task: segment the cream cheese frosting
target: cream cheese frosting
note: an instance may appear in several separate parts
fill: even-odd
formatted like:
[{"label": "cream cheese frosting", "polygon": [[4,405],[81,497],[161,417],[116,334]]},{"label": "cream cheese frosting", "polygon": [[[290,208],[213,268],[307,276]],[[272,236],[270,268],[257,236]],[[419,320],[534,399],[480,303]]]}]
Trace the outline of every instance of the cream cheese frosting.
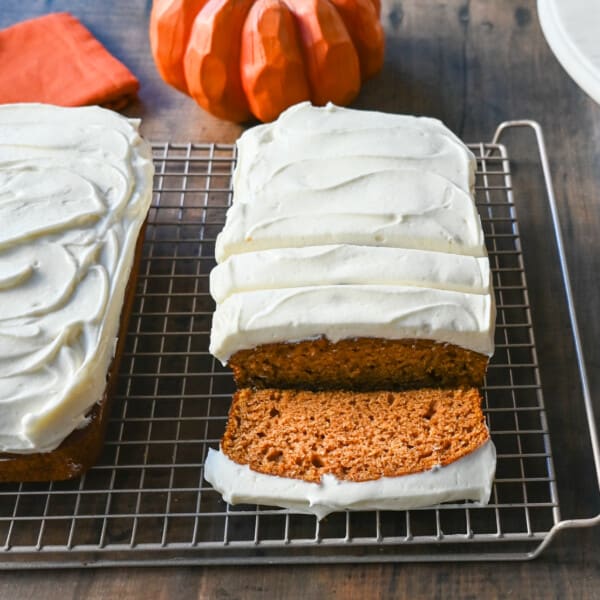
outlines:
[{"label": "cream cheese frosting", "polygon": [[153,168],[151,150],[138,133],[139,121],[130,121],[113,112],[95,107],[69,108],[32,104],[0,105],[0,245],[0,451],[15,453],[49,452],[58,446],[73,430],[86,424],[86,414],[103,396],[108,368],[112,359],[124,295],[134,257],[137,239],[151,201]]},{"label": "cream cheese frosting", "polygon": [[434,172],[425,172],[412,168],[399,168],[360,175],[349,173],[349,178],[330,186],[323,186],[317,189],[297,185],[292,189],[280,192],[275,185],[267,187],[250,202],[234,202],[228,211],[225,227],[217,238],[215,250],[217,262],[221,262],[232,254],[273,248],[342,243],[413,248],[478,256],[486,256],[483,234],[478,214],[471,195]]},{"label": "cream cheese frosting", "polygon": [[270,248],[342,243],[409,247],[480,256],[486,255],[480,221],[471,196],[474,181],[475,159],[466,146],[440,122],[434,119],[354,110],[330,105],[320,108],[303,102],[285,111],[276,122],[252,128],[244,133],[238,141],[238,161],[233,181],[233,205],[228,213],[225,228],[218,237],[215,252],[218,263],[233,254]]},{"label": "cream cheese frosting", "polygon": [[347,244],[274,249],[233,255],[212,270],[210,274],[210,292],[217,303],[223,302],[230,296],[241,292],[322,285],[398,285],[436,288],[476,294],[489,294],[491,285],[489,263],[487,258],[401,248],[376,247]]},{"label": "cream cheese frosting", "polygon": [[365,482],[342,481],[331,475],[324,475],[319,483],[310,482],[260,473],[233,461],[220,450],[209,449],[204,468],[204,477],[223,497],[230,505],[243,503],[273,505],[315,515],[320,519],[332,512],[342,510],[404,510],[461,500],[471,500],[483,504],[488,503],[495,472],[496,454],[493,442],[489,441],[471,453],[450,464],[429,471],[396,477],[387,477]]},{"label": "cream cheese frosting", "polygon": [[234,294],[218,305],[214,314],[210,348],[210,352],[224,363],[237,351],[269,343],[286,342],[291,343],[323,336],[333,342],[349,338],[368,337],[392,339],[425,339],[454,344],[487,355],[493,354],[493,327],[495,312],[490,294],[468,294],[445,290],[412,286],[372,285],[323,285],[305,287],[263,290]]},{"label": "cream cheese frosting", "polygon": [[490,356],[493,352],[495,308],[483,231],[472,194],[475,159],[466,146],[437,120],[340,108],[332,105],[320,109],[304,102],[285,111],[276,122],[249,129],[238,141],[238,161],[234,175],[233,203],[214,247],[218,266],[211,272],[210,289],[217,306],[212,325],[210,351],[225,364],[236,351],[270,343],[293,342],[324,337],[333,342],[352,337],[419,338],[454,344]]},{"label": "cream cheese frosting", "polygon": [[465,144],[437,119],[342,108],[331,104],[324,107],[316,107],[304,101],[284,111],[275,122],[254,127],[245,132],[237,142],[240,160],[234,176],[234,202],[250,202],[259,201],[261,194],[270,189],[277,193],[300,189],[323,189],[371,173],[410,167],[439,175],[465,192],[471,192],[474,182],[475,158]]}]

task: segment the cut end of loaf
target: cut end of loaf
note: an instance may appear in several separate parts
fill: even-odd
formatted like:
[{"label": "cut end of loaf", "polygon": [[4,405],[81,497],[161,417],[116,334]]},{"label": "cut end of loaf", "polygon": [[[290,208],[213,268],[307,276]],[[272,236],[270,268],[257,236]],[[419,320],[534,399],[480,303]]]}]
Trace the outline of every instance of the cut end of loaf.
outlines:
[{"label": "cut end of loaf", "polygon": [[489,357],[451,344],[419,339],[392,340],[375,338],[354,338],[332,342],[324,338],[293,343],[281,343],[265,344],[249,350],[242,350],[233,355],[229,362],[238,387],[319,389],[390,390],[424,387],[482,387]]},{"label": "cut end of loaf", "polygon": [[324,474],[330,474],[341,480],[359,482],[423,472],[450,464],[481,446],[489,437],[481,407],[481,398],[477,389],[423,389],[394,392],[356,392],[342,391],[315,392],[302,390],[258,389],[244,388],[235,393],[221,449],[234,462],[247,465],[256,472],[318,483]]}]

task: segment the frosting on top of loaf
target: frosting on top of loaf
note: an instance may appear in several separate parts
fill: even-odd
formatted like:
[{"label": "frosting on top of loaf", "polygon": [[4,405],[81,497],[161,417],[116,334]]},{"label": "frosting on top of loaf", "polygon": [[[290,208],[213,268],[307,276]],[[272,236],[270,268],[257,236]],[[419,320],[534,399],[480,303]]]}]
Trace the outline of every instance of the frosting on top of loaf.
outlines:
[{"label": "frosting on top of loaf", "polygon": [[107,370],[113,357],[123,299],[135,253],[136,242],[151,201],[153,166],[150,146],[138,134],[139,123],[98,107],[66,108],[37,104],[0,105],[0,306],[0,451],[16,453],[46,452],[55,449],[74,429],[85,425],[88,412],[103,397]]},{"label": "frosting on top of loaf", "polygon": [[402,248],[366,246],[354,244],[336,245],[309,246],[297,248],[279,248],[233,255],[213,269],[210,274],[210,291],[216,302],[221,303],[234,294],[250,291],[302,287],[314,285],[397,285],[427,287],[477,294],[488,294],[490,289],[490,272],[488,258]]},{"label": "frosting on top of loaf", "polygon": [[236,351],[268,343],[293,342],[325,336],[332,341],[353,337],[418,338],[451,343],[491,356],[493,349],[495,309],[483,232],[473,196],[475,158],[463,142],[436,119],[353,110],[330,105],[318,108],[303,102],[285,111],[276,122],[249,129],[238,141],[238,161],[233,179],[233,202],[214,247],[218,265],[211,274],[211,292],[217,303],[212,329],[210,351],[225,364]]},{"label": "frosting on top of loaf", "polygon": [[324,285],[318,286],[264,290],[234,294],[218,305],[214,314],[210,351],[217,357],[230,357],[238,350],[276,342],[297,342],[323,336],[334,343],[344,339],[366,337],[392,339],[425,339],[449,343],[488,355],[493,352],[493,342],[489,332],[492,327],[493,303],[489,294],[472,294],[417,286],[343,285]]},{"label": "frosting on top of loaf", "polygon": [[316,107],[304,101],[284,111],[275,122],[257,126],[246,131],[237,142],[240,160],[234,176],[235,202],[252,202],[262,192],[273,187],[278,190],[293,189],[297,187],[320,189],[375,172],[412,167],[439,175],[466,192],[470,192],[474,182],[473,155],[463,142],[437,119],[342,108],[331,104],[324,107]]},{"label": "frosting on top of loaf", "polygon": [[486,254],[479,218],[471,197],[475,160],[468,148],[440,122],[430,118],[352,110],[331,105],[321,108],[303,102],[285,111],[276,122],[247,130],[238,141],[238,162],[234,176],[233,204],[228,213],[225,228],[216,241],[216,258],[219,263],[232,254],[269,248],[341,243],[356,243],[380,246],[399,246],[482,256]]}]

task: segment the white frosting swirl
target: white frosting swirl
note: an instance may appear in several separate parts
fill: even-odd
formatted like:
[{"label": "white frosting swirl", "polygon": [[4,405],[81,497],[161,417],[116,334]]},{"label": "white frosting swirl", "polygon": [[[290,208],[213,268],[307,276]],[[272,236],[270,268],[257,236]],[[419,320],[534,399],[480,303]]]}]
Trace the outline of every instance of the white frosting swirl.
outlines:
[{"label": "white frosting swirl", "polygon": [[130,121],[113,112],[95,107],[63,108],[46,105],[18,104],[0,106],[0,239],[0,451],[16,453],[50,452],[75,429],[86,423],[86,414],[103,395],[107,370],[113,354],[125,289],[134,257],[136,241],[151,201],[153,168],[150,146],[138,135],[138,121]]},{"label": "white frosting swirl", "polygon": [[440,122],[434,119],[345,109],[330,105],[321,109],[303,102],[285,111],[276,122],[256,127],[245,132],[238,141],[239,158],[234,177],[234,204],[228,212],[226,226],[218,237],[215,252],[219,263],[232,254],[272,248],[341,243],[408,247],[480,256],[486,255],[480,221],[471,196],[474,179],[475,160],[469,149]]},{"label": "white frosting swirl", "polygon": [[252,470],[248,466],[235,463],[220,450],[209,449],[204,468],[204,477],[223,497],[226,502],[233,504],[247,503],[279,506],[315,515],[320,519],[332,512],[342,510],[405,510],[465,499],[484,504],[488,502],[495,473],[496,453],[492,442],[488,441],[479,448],[449,465],[424,472],[396,477],[383,477],[376,480],[361,482],[343,481],[329,474],[323,476],[320,483],[315,483],[260,473]]},{"label": "white frosting swirl", "polygon": [[237,142],[240,159],[234,178],[234,202],[251,202],[257,200],[257,195],[270,188],[281,192],[301,188],[323,189],[374,172],[398,169],[414,168],[440,175],[465,192],[470,192],[474,183],[474,157],[462,141],[437,119],[340,108],[330,103],[325,107],[313,107],[308,101],[291,107],[282,113],[276,122],[257,126],[245,132]]},{"label": "white frosting swirl", "polygon": [[493,327],[495,312],[493,302],[489,294],[468,294],[445,290],[412,286],[352,285],[317,286],[264,290],[234,294],[218,305],[213,317],[210,352],[224,363],[238,350],[275,342],[295,342],[324,336],[332,342],[350,338],[368,337],[392,339],[426,339],[454,344],[487,355],[493,354]]},{"label": "white frosting swirl", "polygon": [[215,250],[217,262],[221,262],[232,254],[273,248],[342,243],[413,248],[479,256],[486,255],[480,220],[471,195],[434,172],[423,172],[417,169],[398,168],[359,175],[349,170],[347,178],[333,186],[324,185],[317,189],[296,185],[285,191],[272,184],[254,194],[251,201],[235,202],[228,211],[225,227],[218,237]]},{"label": "white frosting swirl", "polygon": [[409,285],[442,289],[478,294],[488,294],[490,290],[490,277],[489,262],[487,258],[410,249],[351,245],[326,245],[297,248],[283,248],[233,255],[212,270],[210,276],[210,292],[218,304],[233,294],[257,290],[304,287],[314,285]]},{"label": "white frosting swirl", "polygon": [[321,109],[304,102],[285,111],[276,122],[249,129],[238,141],[238,162],[234,176],[234,201],[215,246],[218,265],[211,274],[211,293],[218,304],[212,324],[210,351],[225,364],[236,351],[275,342],[295,342],[324,336],[333,342],[352,337],[417,338],[450,343],[490,356],[493,351],[495,309],[482,227],[472,195],[475,159],[466,146],[438,121],[431,119],[346,109],[330,105]]}]

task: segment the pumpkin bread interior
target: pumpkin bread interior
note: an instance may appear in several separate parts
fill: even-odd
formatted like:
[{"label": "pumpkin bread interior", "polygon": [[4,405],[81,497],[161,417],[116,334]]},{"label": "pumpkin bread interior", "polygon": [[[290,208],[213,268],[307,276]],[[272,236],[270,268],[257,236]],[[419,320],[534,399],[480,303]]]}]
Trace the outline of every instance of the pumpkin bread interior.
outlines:
[{"label": "pumpkin bread interior", "polygon": [[338,479],[359,482],[426,471],[454,462],[481,446],[489,437],[481,407],[481,396],[475,388],[439,389],[420,389],[397,392],[386,391],[362,393],[343,391],[314,392],[303,390],[257,389],[244,388],[237,391],[234,397],[222,443],[222,451],[235,462],[249,465],[253,471],[318,483],[324,474],[334,474]]}]

